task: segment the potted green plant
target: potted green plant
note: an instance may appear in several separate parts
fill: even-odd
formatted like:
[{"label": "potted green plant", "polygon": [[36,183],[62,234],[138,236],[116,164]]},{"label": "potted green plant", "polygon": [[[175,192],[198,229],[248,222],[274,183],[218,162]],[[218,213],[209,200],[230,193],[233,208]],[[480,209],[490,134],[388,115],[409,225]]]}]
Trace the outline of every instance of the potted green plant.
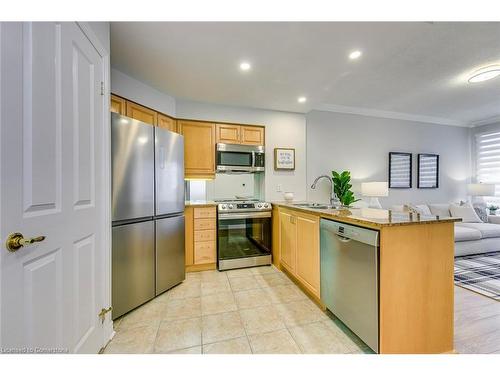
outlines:
[{"label": "potted green plant", "polygon": [[334,192],[336,196],[339,200],[342,205],[346,207],[350,206],[355,202],[361,200],[355,198],[354,193],[351,191],[352,185],[350,182],[351,180],[350,171],[344,171],[340,173],[336,172],[337,171],[332,171],[332,179],[334,186]]},{"label": "potted green plant", "polygon": [[488,206],[489,213],[493,215],[495,215],[497,211],[500,208],[497,206],[492,204]]}]

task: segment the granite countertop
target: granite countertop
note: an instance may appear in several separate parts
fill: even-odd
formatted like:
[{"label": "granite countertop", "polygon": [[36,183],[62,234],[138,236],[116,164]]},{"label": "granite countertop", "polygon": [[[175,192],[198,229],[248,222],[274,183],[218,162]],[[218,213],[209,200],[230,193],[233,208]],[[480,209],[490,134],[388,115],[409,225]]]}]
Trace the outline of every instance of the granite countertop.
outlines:
[{"label": "granite countertop", "polygon": [[185,206],[195,206],[199,207],[210,206],[215,206],[218,204],[214,201],[200,200],[194,200],[190,201],[185,201]]},{"label": "granite countertop", "polygon": [[389,218],[389,210],[381,209],[363,208],[341,209],[316,209],[305,207],[295,206],[294,204],[307,202],[272,202],[273,205],[301,211],[320,216],[324,218],[336,220],[336,221],[379,229],[384,227],[404,225],[414,225],[440,223],[458,222],[462,220],[461,218],[448,217],[439,219],[435,216],[421,216],[419,221],[415,213],[411,219],[409,213],[397,212],[392,211],[391,218]]}]

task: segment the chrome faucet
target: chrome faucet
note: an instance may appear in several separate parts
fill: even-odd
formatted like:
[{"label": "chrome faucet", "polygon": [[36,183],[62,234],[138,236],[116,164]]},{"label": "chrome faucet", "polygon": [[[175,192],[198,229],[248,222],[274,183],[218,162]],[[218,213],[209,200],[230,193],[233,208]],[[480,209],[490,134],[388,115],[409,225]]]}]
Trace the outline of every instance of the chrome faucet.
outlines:
[{"label": "chrome faucet", "polygon": [[330,204],[333,208],[334,207],[338,205],[338,200],[334,191],[334,186],[333,181],[331,177],[327,175],[322,175],[316,178],[311,186],[311,189],[316,189],[316,186],[319,180],[325,178],[330,182],[331,186],[330,200]]}]

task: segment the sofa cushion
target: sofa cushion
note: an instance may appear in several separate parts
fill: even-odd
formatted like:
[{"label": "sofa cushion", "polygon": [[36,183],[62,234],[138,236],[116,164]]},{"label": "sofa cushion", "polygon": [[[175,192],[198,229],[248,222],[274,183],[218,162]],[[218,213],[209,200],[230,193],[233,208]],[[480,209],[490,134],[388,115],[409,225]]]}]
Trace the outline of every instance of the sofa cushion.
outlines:
[{"label": "sofa cushion", "polygon": [[429,204],[428,206],[433,216],[434,215],[439,216],[443,218],[444,217],[451,217],[450,211],[449,209],[450,205],[448,204]]},{"label": "sofa cushion", "polygon": [[449,208],[450,212],[453,217],[457,217],[462,218],[462,222],[467,223],[482,223],[482,221],[476,213],[473,207],[469,205],[458,205],[452,204]]},{"label": "sofa cushion", "polygon": [[480,232],[481,234],[481,238],[493,238],[500,237],[500,225],[496,224],[484,223],[480,222],[482,223],[457,223],[454,228],[461,227],[476,230]]},{"label": "sofa cushion", "polygon": [[473,228],[469,228],[461,225],[455,225],[455,242],[468,241],[476,240],[480,240],[482,236],[481,237],[481,232],[478,230]]}]

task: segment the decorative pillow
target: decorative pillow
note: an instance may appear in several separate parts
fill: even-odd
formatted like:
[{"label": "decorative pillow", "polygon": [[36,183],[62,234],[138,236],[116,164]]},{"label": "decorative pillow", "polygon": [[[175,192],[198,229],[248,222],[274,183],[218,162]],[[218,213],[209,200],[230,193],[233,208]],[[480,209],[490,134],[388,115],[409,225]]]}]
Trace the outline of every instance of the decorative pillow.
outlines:
[{"label": "decorative pillow", "polygon": [[450,205],[450,211],[452,216],[455,217],[460,217],[464,223],[481,223],[482,221],[476,213],[473,207],[469,205],[465,205],[459,206],[452,204],[454,205]]},{"label": "decorative pillow", "polygon": [[405,205],[394,205],[391,207],[392,211],[397,212],[404,212],[405,210]]},{"label": "decorative pillow", "polygon": [[488,216],[487,207],[486,203],[482,202],[480,203],[473,204],[473,207],[476,213],[483,223],[488,223]]},{"label": "decorative pillow", "polygon": [[443,218],[446,217],[450,217],[450,205],[448,204],[429,204],[428,206],[432,214],[433,215],[438,216]]},{"label": "decorative pillow", "polygon": [[426,216],[431,216],[432,214],[427,205],[424,204],[420,205],[408,204],[406,205],[405,206],[405,211],[409,211],[410,210],[417,212],[421,215]]}]

